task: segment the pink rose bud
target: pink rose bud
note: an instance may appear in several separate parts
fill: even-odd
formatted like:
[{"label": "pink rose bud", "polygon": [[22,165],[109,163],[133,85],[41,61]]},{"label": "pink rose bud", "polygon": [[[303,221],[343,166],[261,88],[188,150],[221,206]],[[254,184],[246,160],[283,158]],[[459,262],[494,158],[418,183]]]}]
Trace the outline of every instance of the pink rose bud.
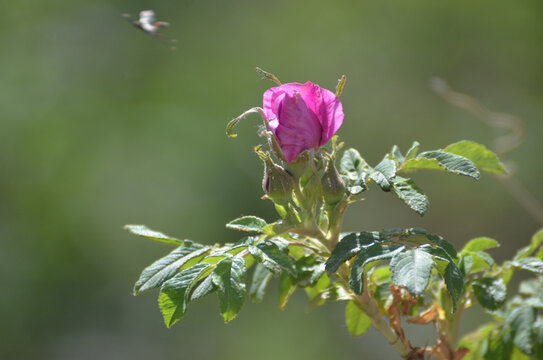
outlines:
[{"label": "pink rose bud", "polygon": [[277,141],[289,163],[295,160],[303,151],[311,149],[317,150],[322,146],[332,137],[342,124],[344,117],[341,103],[334,93],[308,81],[304,84],[290,83],[269,89],[263,95],[263,108],[271,130],[277,139]]}]

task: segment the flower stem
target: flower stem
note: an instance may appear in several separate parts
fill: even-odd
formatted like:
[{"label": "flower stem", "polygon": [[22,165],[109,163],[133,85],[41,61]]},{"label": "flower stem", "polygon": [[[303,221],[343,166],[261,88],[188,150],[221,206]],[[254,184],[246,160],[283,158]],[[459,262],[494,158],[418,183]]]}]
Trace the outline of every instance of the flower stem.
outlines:
[{"label": "flower stem", "polygon": [[338,242],[341,231],[343,221],[343,217],[348,204],[347,202],[340,202],[334,207],[329,211],[329,224],[330,224],[328,232],[326,236],[330,250],[333,250]]},{"label": "flower stem", "polygon": [[357,304],[366,314],[371,320],[372,325],[385,337],[390,344],[402,357],[407,359],[413,350],[405,344],[402,340],[395,332],[388,322],[383,318],[375,301],[369,293],[369,289],[365,286],[363,294],[357,297]]}]

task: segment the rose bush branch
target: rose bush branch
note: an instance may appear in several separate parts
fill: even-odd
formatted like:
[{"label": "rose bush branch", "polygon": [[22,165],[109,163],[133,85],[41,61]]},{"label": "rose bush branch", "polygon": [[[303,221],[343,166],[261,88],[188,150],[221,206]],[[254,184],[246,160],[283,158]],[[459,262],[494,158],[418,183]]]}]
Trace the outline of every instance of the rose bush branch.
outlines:
[{"label": "rose bush branch", "polygon": [[[441,171],[476,179],[481,176],[480,170],[493,173],[504,173],[505,169],[495,154],[482,145],[469,141],[461,141],[436,150],[420,151],[420,144],[415,141],[405,154],[395,145],[376,166],[370,166],[355,148],[344,149],[336,134],[344,120],[343,105],[339,99],[345,84],[345,76],[339,80],[335,93],[312,83],[281,83],[276,76],[257,68],[258,73],[278,85],[263,92],[263,105],[249,110],[227,124],[227,134],[235,138],[234,127],[249,114],[258,114],[263,123],[258,133],[265,141],[254,149],[264,166],[262,186],[266,198],[272,202],[278,214],[276,221],[269,222],[256,216],[244,216],[227,223],[227,228],[246,233],[237,243],[208,245],[171,237],[141,225],[126,225],[127,229],[138,235],[175,246],[171,252],[144,269],[134,287],[134,294],[159,287],[159,307],[168,328],[180,320],[191,302],[212,293],[218,293],[220,312],[225,322],[233,320],[241,310],[247,297],[256,302],[262,301],[268,286],[278,277],[279,307],[283,310],[294,291],[302,288],[309,297],[309,309],[333,301],[344,301],[347,328],[352,336],[362,335],[372,326],[381,333],[403,359],[421,359],[429,355],[445,360],[474,359],[508,359],[512,356],[543,356],[543,320],[538,312],[543,306],[543,280],[539,277],[522,286],[519,295],[506,302],[506,287],[515,270],[522,269],[539,276],[543,274],[543,230],[535,235],[530,245],[522,250],[510,261],[498,266],[487,251],[499,245],[495,240],[486,238],[472,239],[459,253],[442,237],[420,228],[394,229],[375,231],[342,232],[343,217],[349,205],[362,199],[362,194],[373,187],[391,194],[422,217],[428,210],[428,197],[410,177],[417,170]],[[490,323],[457,342],[459,325],[463,310],[475,304],[482,306],[492,317]],[[405,321],[417,324],[433,324],[436,331],[436,344],[420,346],[412,344],[403,327]]]}]

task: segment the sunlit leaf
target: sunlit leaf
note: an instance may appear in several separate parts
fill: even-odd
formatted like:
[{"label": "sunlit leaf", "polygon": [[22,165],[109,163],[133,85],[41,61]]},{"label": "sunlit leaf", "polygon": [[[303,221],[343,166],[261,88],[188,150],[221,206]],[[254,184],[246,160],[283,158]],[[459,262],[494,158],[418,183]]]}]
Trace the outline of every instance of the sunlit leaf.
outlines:
[{"label": "sunlit leaf", "polygon": [[489,150],[483,145],[473,142],[464,140],[447,146],[443,151],[462,156],[470,160],[481,170],[493,173],[506,173],[506,169],[499,160],[496,154]]},{"label": "sunlit leaf", "polygon": [[412,180],[396,176],[392,181],[392,192],[413,210],[419,214],[419,215],[424,216],[428,209],[428,199],[422,189],[415,184]]},{"label": "sunlit leaf", "polygon": [[513,259],[514,260],[519,260],[525,257],[527,257],[533,254],[533,252],[537,250],[543,243],[543,229],[541,229],[535,234],[533,236],[531,240],[530,245],[519,250]]},{"label": "sunlit leaf", "polygon": [[398,163],[403,163],[403,162],[405,159],[397,145],[394,145],[391,150],[390,152],[390,156]]},{"label": "sunlit leaf", "polygon": [[258,243],[254,246],[249,246],[249,251],[255,258],[258,262],[262,264],[275,274],[279,274],[281,271],[285,270],[296,276],[296,271],[292,259],[283,251],[279,247],[276,243],[269,241],[265,241]]},{"label": "sunlit leaf", "polygon": [[415,140],[407,152],[404,160],[405,161],[413,159],[417,156],[420,144],[416,141]]},{"label": "sunlit leaf", "polygon": [[511,360],[511,353],[513,349],[513,345],[509,339],[504,339],[504,338],[499,330],[493,330],[491,334],[488,339],[488,343],[486,351],[484,355],[484,360]]},{"label": "sunlit leaf", "polygon": [[529,257],[524,257],[519,260],[512,263],[513,266],[529,271],[542,275],[543,275],[543,260],[537,259],[539,258]]},{"label": "sunlit leaf", "polygon": [[[190,295],[190,301],[193,301],[203,297],[211,293],[216,290],[216,286],[213,283],[211,276],[208,276],[202,281],[197,285],[194,288]],[[212,267],[207,267],[206,270],[207,271]],[[201,278],[202,274],[200,274]]]},{"label": "sunlit leaf", "polygon": [[367,189],[366,182],[367,171],[370,167],[368,165],[356,149],[351,148],[345,151],[340,161],[339,171],[346,179],[346,185],[348,190],[353,194],[357,194]]},{"label": "sunlit leaf", "polygon": [[462,275],[460,271],[457,267],[454,262],[449,262],[445,270],[444,274],[444,278],[447,289],[449,292],[453,301],[453,311],[455,311],[457,302],[463,292],[464,288],[464,281]]},{"label": "sunlit leaf", "polygon": [[390,266],[392,273],[392,282],[397,286],[403,286],[414,296],[422,294],[427,287],[430,279],[432,269],[434,262],[431,255],[424,251],[419,249],[412,249],[395,255],[391,261]]},{"label": "sunlit leaf", "polygon": [[244,259],[240,257],[227,257],[219,262],[211,275],[214,283],[217,287],[219,291],[219,300],[221,313],[225,322],[229,322],[235,318],[241,309],[244,303],[246,294],[246,269]]},{"label": "sunlit leaf", "polygon": [[419,154],[415,159],[408,160],[403,163],[401,170],[409,170],[428,169],[441,170],[471,177],[475,179],[479,179],[480,174],[475,164],[465,157],[442,151],[428,151]]},{"label": "sunlit leaf", "polygon": [[493,311],[498,309],[505,303],[507,295],[507,290],[505,284],[501,278],[497,278],[487,277],[488,278],[476,279],[472,284],[475,296],[480,304],[486,309]]},{"label": "sunlit leaf", "polygon": [[199,264],[184,270],[163,284],[158,299],[160,309],[167,327],[171,327],[176,322],[184,316],[188,301],[190,289],[203,271],[210,265],[207,264]]},{"label": "sunlit leaf", "polygon": [[392,159],[384,158],[373,170],[369,172],[370,178],[381,187],[384,191],[389,191],[391,187],[391,180],[396,174],[396,164]]},{"label": "sunlit leaf", "polygon": [[181,245],[184,241],[164,234],[160,232],[156,231],[150,229],[144,225],[125,225],[123,229],[127,230],[136,235],[148,238],[155,241],[177,246]]},{"label": "sunlit leaf", "polygon": [[349,333],[353,336],[359,336],[365,333],[369,329],[371,325],[371,320],[354,302],[350,301],[346,303],[345,314],[346,323]]},{"label": "sunlit leaf", "polygon": [[259,232],[267,225],[266,221],[262,219],[255,216],[246,216],[235,219],[225,225],[227,228],[241,231],[254,232]]},{"label": "sunlit leaf", "polygon": [[480,327],[476,330],[466,335],[461,339],[459,343],[459,347],[463,347],[469,349],[469,353],[461,360],[479,360],[483,358],[483,352],[487,350],[488,339],[492,331],[496,325],[495,323],[489,323],[491,324],[486,324]]},{"label": "sunlit leaf", "polygon": [[256,303],[263,301],[266,289],[267,286],[273,275],[266,267],[259,263],[255,267],[250,288],[249,289],[249,295],[252,301]]},{"label": "sunlit leaf", "polygon": [[510,332],[510,336],[513,340],[513,342],[520,350],[529,355],[533,354],[534,346],[534,342],[533,325],[536,319],[536,314],[534,308],[527,306],[520,306],[513,309],[508,315],[506,321],[506,325]]},{"label": "sunlit leaf", "polygon": [[295,291],[296,287],[293,282],[291,276],[287,273],[282,273],[279,282],[279,309],[284,310],[288,301],[293,293]]},{"label": "sunlit leaf", "polygon": [[161,286],[164,282],[174,276],[181,267],[187,267],[198,261],[210,251],[210,247],[203,247],[202,245],[190,242],[186,242],[166,256],[158,260],[143,270],[139,278],[134,287],[134,294]]},{"label": "sunlit leaf", "polygon": [[481,238],[476,238],[471,240],[466,244],[462,250],[463,251],[468,251],[472,252],[486,250],[499,247],[501,245],[495,240],[490,238],[484,237],[479,237]]},{"label": "sunlit leaf", "polygon": [[333,250],[331,255],[326,262],[326,270],[331,273],[335,272],[341,264],[358,254],[364,247],[376,242],[384,240],[378,232],[361,232],[359,233],[351,233],[344,235]]},{"label": "sunlit leaf", "polygon": [[361,294],[364,290],[364,269],[367,264],[374,262],[392,258],[395,255],[401,252],[404,248],[403,246],[395,247],[382,246],[378,243],[373,243],[373,244],[363,249],[353,263],[351,268],[350,281],[350,286],[356,294]]}]

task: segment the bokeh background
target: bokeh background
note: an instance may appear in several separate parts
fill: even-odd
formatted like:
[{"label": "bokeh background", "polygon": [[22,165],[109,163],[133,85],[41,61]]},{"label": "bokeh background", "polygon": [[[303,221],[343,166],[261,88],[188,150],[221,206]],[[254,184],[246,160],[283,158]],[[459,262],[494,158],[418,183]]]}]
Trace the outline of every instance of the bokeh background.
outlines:
[{"label": "bokeh background", "polygon": [[[340,75],[349,77],[342,98],[346,119],[339,134],[348,146],[356,147],[372,165],[396,143],[405,151],[414,139],[422,142],[422,150],[435,149],[465,138],[489,145],[501,133],[488,128],[472,115],[450,105],[428,88],[429,77],[437,75],[447,80],[452,87],[476,97],[492,110],[512,113],[524,120],[527,132],[524,144],[505,157],[517,165],[514,177],[542,201],[543,133],[543,2],[536,0],[381,1],[359,0],[261,0],[45,1],[4,1],[0,17],[0,358],[5,359],[292,359],[372,359],[397,358],[373,329],[365,336],[351,339],[343,323],[343,304],[330,304],[307,313],[305,295],[298,290],[284,312],[277,308],[276,292],[271,290],[263,304],[246,304],[238,319],[227,325],[222,324],[215,295],[192,304],[185,318],[170,330],[164,326],[156,304],[157,291],[133,297],[130,290],[142,269],[171,248],[123,232],[124,223],[142,223],[171,235],[209,243],[235,241],[240,235],[224,229],[224,223],[245,213],[271,220],[275,218],[271,203],[260,200],[261,164],[251,149],[258,143],[256,118],[241,123],[236,140],[225,137],[225,123],[248,108],[261,104],[262,91],[274,84],[255,75],[255,65],[274,73],[284,82],[314,82],[333,90]],[[469,239],[483,234],[497,239],[504,245],[493,254],[500,262],[526,243],[539,226],[493,176],[485,173],[480,181],[430,171],[413,176],[431,198],[429,215],[422,219],[390,195],[373,188],[366,201],[352,207],[346,217],[346,230],[417,226],[440,233],[459,247]],[[164,33],[179,40],[177,52],[134,28],[120,15],[154,8],[159,19],[173,23]],[[476,307],[464,318],[463,332],[485,319]],[[414,342],[425,345],[431,332],[417,330]]]}]

